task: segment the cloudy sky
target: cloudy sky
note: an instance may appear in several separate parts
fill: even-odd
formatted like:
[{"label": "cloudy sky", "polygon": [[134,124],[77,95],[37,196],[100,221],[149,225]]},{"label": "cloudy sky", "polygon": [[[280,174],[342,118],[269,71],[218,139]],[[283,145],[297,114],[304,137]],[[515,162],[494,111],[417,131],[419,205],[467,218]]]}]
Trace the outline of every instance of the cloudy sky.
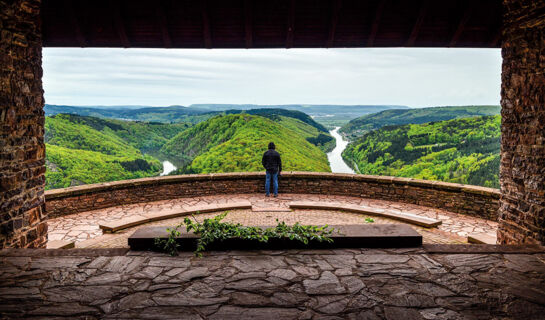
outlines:
[{"label": "cloudy sky", "polygon": [[408,49],[404,48],[382,49],[329,49],[219,50],[111,49],[43,48],[44,86],[46,103],[70,105],[149,105],[153,106],[186,105],[202,103],[265,104],[391,104],[418,107],[454,105],[499,104],[500,96],[501,55],[499,49]]}]

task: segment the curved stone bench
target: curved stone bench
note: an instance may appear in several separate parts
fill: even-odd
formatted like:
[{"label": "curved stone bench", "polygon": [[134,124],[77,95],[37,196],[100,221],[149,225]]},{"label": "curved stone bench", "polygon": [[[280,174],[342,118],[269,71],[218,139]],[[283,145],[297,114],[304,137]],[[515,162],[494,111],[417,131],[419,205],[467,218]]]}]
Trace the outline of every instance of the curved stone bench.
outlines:
[{"label": "curved stone bench", "polygon": [[294,201],[289,204],[290,208],[307,209],[334,210],[339,210],[363,214],[383,217],[429,228],[436,227],[442,223],[440,220],[409,214],[399,213],[387,210],[351,204],[346,204],[331,202],[326,202]]},{"label": "curved stone bench", "polygon": [[467,235],[467,239],[468,243],[477,244],[496,244],[497,242],[497,237],[481,233],[475,233]]},{"label": "curved stone bench", "polygon": [[[500,193],[498,189],[450,183],[396,177],[310,172],[283,172],[279,182],[281,193],[337,195],[384,200],[414,204],[497,221]],[[172,199],[227,194],[264,193],[264,173],[251,172],[243,173],[199,174],[155,177],[78,186],[62,189],[49,190],[45,192],[47,214],[51,218],[98,209],[127,204],[141,203]]]},{"label": "curved stone bench", "polygon": [[188,210],[186,209],[176,209],[164,210],[136,215],[121,219],[112,221],[108,221],[99,223],[99,227],[103,230],[104,233],[113,233],[117,231],[139,225],[145,224],[151,222],[163,220],[192,214],[238,209],[248,209],[252,207],[251,203],[248,201],[241,201],[237,202],[233,202],[229,203],[195,206]]}]

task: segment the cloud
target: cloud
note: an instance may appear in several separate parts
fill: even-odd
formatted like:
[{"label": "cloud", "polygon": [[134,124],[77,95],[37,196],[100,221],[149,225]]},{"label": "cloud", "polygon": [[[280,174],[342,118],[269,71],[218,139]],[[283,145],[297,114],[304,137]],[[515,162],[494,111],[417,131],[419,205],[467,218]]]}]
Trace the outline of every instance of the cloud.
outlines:
[{"label": "cloud", "polygon": [[115,49],[43,48],[44,85],[46,102],[53,104],[84,105],[189,105],[195,103],[245,103],[268,104],[308,103],[321,104],[397,104],[418,107],[441,105],[500,104],[501,56],[499,49],[412,49],[402,48],[380,49],[272,49],[268,50],[218,49],[209,50]]}]

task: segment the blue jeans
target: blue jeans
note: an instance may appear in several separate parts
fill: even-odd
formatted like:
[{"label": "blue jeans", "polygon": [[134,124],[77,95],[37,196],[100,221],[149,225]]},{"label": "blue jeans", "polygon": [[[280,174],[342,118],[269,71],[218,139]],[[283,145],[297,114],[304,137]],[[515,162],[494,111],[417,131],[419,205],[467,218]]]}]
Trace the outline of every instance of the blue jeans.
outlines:
[{"label": "blue jeans", "polygon": [[265,187],[266,195],[269,195],[270,193],[270,187],[271,177],[273,181],[273,191],[274,195],[277,195],[278,193],[278,173],[272,173],[266,172],[266,176]]}]

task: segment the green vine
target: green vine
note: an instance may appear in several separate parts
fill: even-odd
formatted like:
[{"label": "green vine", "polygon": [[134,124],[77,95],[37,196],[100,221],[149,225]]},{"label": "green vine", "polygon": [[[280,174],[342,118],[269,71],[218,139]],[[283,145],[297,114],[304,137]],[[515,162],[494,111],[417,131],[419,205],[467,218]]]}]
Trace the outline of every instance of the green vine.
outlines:
[{"label": "green vine", "polygon": [[177,255],[179,246],[176,240],[180,235],[179,228],[185,225],[187,232],[192,231],[201,237],[198,240],[195,255],[200,257],[209,245],[217,241],[221,241],[232,238],[236,238],[248,240],[256,240],[260,242],[266,242],[270,239],[288,239],[298,241],[307,244],[311,241],[326,242],[334,242],[330,235],[336,230],[332,229],[328,229],[328,225],[323,226],[301,225],[298,222],[291,227],[284,222],[277,221],[277,227],[264,229],[258,227],[244,226],[237,224],[221,222],[229,212],[225,212],[211,219],[205,219],[203,223],[194,222],[187,218],[181,223],[173,229],[168,228],[169,237],[166,239],[155,238],[155,243],[157,247],[173,256]]}]

